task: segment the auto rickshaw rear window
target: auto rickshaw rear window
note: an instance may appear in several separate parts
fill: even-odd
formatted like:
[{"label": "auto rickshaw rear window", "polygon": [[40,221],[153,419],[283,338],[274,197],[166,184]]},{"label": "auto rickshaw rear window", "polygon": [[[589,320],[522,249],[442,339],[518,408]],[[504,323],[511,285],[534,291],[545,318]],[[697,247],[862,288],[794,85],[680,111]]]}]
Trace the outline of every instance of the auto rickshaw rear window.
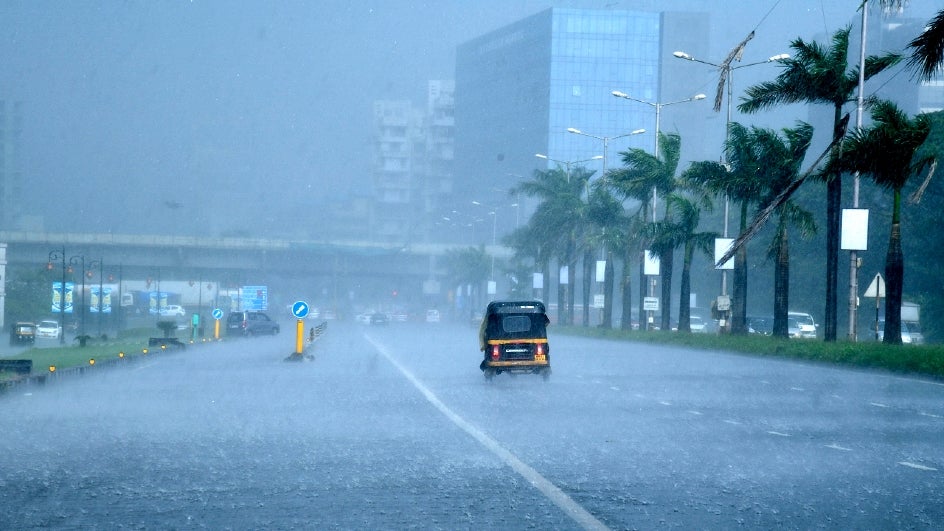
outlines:
[{"label": "auto rickshaw rear window", "polygon": [[509,316],[505,316],[502,320],[502,326],[505,333],[517,333],[531,331],[531,321],[530,316],[524,315],[511,315]]}]

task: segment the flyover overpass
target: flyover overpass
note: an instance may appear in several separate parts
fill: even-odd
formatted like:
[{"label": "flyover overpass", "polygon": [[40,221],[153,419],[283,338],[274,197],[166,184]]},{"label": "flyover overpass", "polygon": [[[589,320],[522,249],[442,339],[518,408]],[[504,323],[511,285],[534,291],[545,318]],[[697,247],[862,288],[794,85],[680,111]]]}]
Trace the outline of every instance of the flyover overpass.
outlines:
[{"label": "flyover overpass", "polygon": [[[8,269],[14,273],[18,266],[45,269],[50,262],[54,271],[58,271],[62,262],[84,257],[85,262],[101,261],[101,275],[129,281],[157,277],[167,280],[215,281],[221,287],[238,287],[244,285],[268,285],[277,303],[296,297],[325,298],[337,306],[351,300],[371,304],[370,299],[396,293],[400,302],[446,297],[445,272],[439,260],[449,249],[467,249],[468,245],[417,243],[394,244],[363,241],[323,240],[289,240],[257,238],[207,237],[102,233],[68,233],[13,231],[0,231],[0,327],[2,323]],[[501,246],[486,246],[486,252],[500,258],[511,256],[511,249]],[[97,265],[92,273],[97,283],[99,271]]]}]

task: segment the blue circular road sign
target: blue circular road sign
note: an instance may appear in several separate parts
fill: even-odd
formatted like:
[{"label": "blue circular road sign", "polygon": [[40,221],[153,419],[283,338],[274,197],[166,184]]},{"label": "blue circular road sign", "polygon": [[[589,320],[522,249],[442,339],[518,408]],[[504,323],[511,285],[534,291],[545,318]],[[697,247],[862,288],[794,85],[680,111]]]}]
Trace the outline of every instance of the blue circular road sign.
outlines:
[{"label": "blue circular road sign", "polygon": [[309,307],[307,302],[302,301],[298,301],[293,304],[292,308],[292,312],[294,316],[300,319],[304,318],[308,315],[309,311]]},{"label": "blue circular road sign", "polygon": [[217,308],[212,311],[212,317],[217,320],[220,320],[223,316],[223,312],[221,309]]}]

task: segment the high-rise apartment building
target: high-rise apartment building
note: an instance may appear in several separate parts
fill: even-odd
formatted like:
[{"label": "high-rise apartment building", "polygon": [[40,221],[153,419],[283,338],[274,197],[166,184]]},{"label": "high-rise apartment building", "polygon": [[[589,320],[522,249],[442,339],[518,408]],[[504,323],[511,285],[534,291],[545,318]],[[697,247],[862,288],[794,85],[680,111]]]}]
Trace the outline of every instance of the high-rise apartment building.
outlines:
[{"label": "high-rise apartment building", "polygon": [[[692,76],[683,61],[671,61],[673,50],[708,50],[708,18],[706,14],[551,8],[467,42],[458,47],[456,70],[456,143],[453,211],[465,211],[472,200],[493,206],[500,227],[509,228],[518,213],[506,191],[530,177],[535,169],[553,168],[557,161],[577,161],[605,155],[610,169],[619,164],[619,152],[631,147],[654,150],[657,105],[690,97],[699,89],[684,82]],[[680,132],[684,159],[716,158],[716,153],[705,154],[705,136],[694,116],[704,116],[704,109],[688,109],[706,103],[697,101],[661,109],[661,132]],[[611,92],[620,91],[652,105],[615,98]],[[586,168],[602,173],[602,159],[586,163]],[[568,128],[576,128],[587,135],[569,134]],[[646,129],[645,134],[627,135],[637,129]],[[535,159],[537,152],[552,160]]]},{"label": "high-rise apartment building", "polygon": [[8,101],[0,100],[0,230],[12,230],[17,221],[22,197],[23,177],[19,154],[21,140],[23,120],[21,102]]},{"label": "high-rise apartment building", "polygon": [[433,216],[442,202],[448,200],[452,194],[452,167],[454,144],[454,82],[450,80],[429,81],[426,106],[418,108],[408,101],[378,101],[374,103],[374,158],[372,168],[372,187],[373,195],[370,234],[373,240],[396,243],[405,243],[428,241],[437,218]]}]

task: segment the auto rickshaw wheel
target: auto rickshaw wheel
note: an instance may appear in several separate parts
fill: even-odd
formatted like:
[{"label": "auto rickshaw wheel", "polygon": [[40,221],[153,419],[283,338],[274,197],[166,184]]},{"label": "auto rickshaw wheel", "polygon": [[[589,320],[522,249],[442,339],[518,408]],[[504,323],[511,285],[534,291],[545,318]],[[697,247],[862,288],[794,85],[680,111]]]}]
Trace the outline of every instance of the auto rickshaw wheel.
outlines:
[{"label": "auto rickshaw wheel", "polygon": [[541,371],[541,375],[544,382],[549,381],[550,376],[551,374],[551,370],[550,368],[546,368]]},{"label": "auto rickshaw wheel", "polygon": [[482,371],[487,381],[491,381],[495,375],[496,373],[495,369],[491,368],[486,368]]}]

